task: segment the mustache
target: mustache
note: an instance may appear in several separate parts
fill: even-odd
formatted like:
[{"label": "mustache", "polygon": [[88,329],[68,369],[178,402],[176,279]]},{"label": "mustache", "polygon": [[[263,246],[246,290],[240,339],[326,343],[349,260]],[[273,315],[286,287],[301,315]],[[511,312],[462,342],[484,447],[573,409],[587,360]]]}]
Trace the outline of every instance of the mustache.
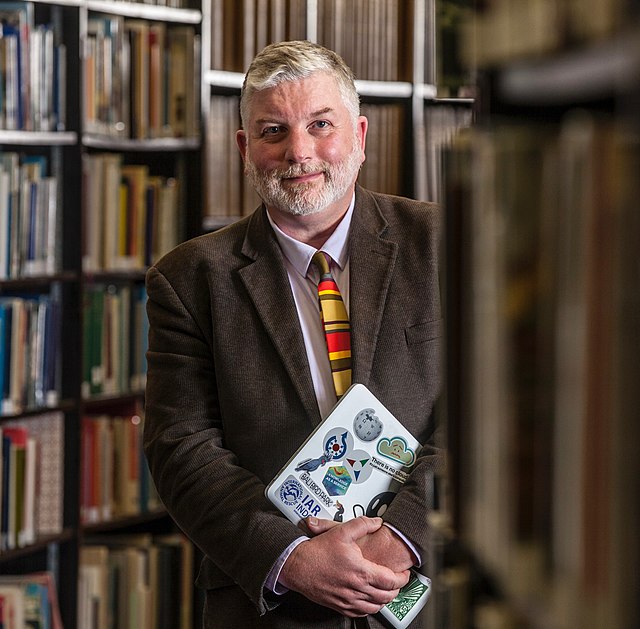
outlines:
[{"label": "mustache", "polygon": [[326,163],[318,163],[314,164],[298,164],[292,165],[285,169],[275,169],[269,172],[271,177],[282,179],[298,177],[313,173],[321,172],[326,173],[328,169]]}]

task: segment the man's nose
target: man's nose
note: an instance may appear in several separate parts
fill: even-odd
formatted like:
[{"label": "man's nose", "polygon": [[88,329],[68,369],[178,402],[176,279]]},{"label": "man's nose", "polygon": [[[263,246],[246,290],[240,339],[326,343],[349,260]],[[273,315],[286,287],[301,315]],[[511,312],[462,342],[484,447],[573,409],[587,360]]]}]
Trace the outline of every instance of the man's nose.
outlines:
[{"label": "man's nose", "polygon": [[312,157],[314,144],[313,139],[305,129],[290,129],[288,137],[285,158],[292,163],[302,163],[311,159]]}]

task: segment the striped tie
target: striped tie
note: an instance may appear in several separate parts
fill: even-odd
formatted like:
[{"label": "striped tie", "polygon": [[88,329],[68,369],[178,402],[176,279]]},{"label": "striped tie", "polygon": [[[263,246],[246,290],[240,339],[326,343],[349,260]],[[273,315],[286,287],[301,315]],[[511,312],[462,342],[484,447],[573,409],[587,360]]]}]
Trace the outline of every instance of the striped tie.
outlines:
[{"label": "striped tie", "polygon": [[312,261],[320,271],[320,280],[318,286],[319,307],[327,344],[329,357],[334,385],[337,396],[341,397],[351,384],[351,354],[350,327],[348,315],[338,287],[331,274],[327,257],[323,252],[317,251],[313,256]]}]

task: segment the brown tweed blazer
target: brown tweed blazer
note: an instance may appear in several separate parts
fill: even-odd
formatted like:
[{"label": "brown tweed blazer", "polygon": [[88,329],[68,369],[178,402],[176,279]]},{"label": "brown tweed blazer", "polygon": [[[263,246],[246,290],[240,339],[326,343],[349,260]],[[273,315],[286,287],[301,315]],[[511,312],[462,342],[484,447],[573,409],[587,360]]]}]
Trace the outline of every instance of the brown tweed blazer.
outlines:
[{"label": "brown tweed blazer", "polygon": [[[276,601],[263,588],[266,577],[282,552],[301,532],[265,500],[264,487],[321,420],[295,308],[281,252],[262,206],[248,217],[224,229],[181,244],[148,271],[147,282],[150,327],[144,446],[160,496],[173,518],[205,555],[197,583],[207,590],[239,586],[252,613],[266,614],[264,627],[345,627],[345,619],[290,592]],[[437,259],[440,234],[440,212],[435,205],[374,193],[358,187],[349,240],[353,380],[367,385],[423,444],[434,443],[434,406],[440,389],[441,371],[439,348],[442,329]],[[430,473],[443,464],[437,449],[426,447],[410,478],[384,517],[423,551],[429,538],[426,516]],[[231,628],[236,610],[219,610],[228,619],[221,626]]]}]

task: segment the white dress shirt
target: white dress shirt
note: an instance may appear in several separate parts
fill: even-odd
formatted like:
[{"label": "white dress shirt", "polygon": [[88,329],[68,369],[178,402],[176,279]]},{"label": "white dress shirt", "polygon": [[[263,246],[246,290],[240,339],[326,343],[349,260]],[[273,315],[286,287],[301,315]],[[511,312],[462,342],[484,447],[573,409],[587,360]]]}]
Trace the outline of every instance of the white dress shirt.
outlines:
[{"label": "white dress shirt", "polygon": [[[325,336],[321,321],[317,290],[319,279],[319,271],[310,261],[317,249],[294,239],[282,232],[269,216],[270,221],[284,256],[287,271],[302,330],[307,356],[321,417],[326,417],[337,402],[329,361]],[[332,275],[338,286],[348,314],[349,310],[349,283],[348,236],[355,199],[352,199],[349,209],[332,234],[320,250],[330,256],[330,267]]]},{"label": "white dress shirt", "polygon": [[[275,223],[267,211],[268,217],[282,251],[299,318],[315,392],[321,417],[325,419],[337,401],[329,361],[325,336],[321,321],[317,290],[319,279],[319,272],[311,262],[312,256],[316,253],[316,249],[285,234]],[[349,262],[348,237],[355,201],[355,194],[345,215],[320,250],[330,256],[330,267],[332,275],[338,286],[348,314],[349,314]],[[278,583],[279,574],[285,562],[297,545],[307,540],[306,536],[301,536],[286,549],[274,566],[265,584],[268,589],[277,594],[283,594],[288,590]],[[418,565],[419,558],[413,545],[393,527],[389,527],[396,532],[411,549]]]}]

